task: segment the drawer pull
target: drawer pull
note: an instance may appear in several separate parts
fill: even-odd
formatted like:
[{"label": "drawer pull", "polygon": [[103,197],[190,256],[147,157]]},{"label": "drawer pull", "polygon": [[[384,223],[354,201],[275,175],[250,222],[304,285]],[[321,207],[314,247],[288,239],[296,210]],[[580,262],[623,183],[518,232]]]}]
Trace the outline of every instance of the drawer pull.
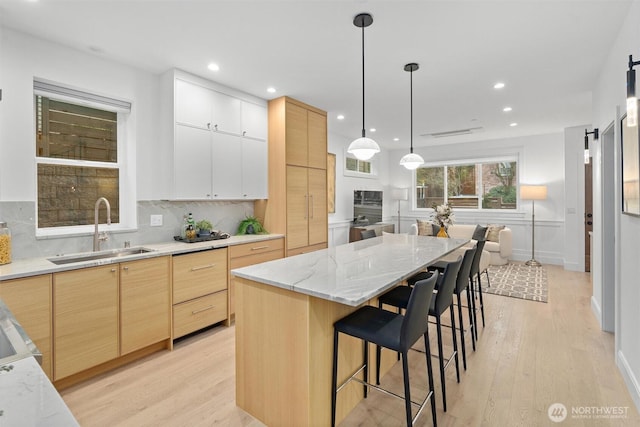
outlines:
[{"label": "drawer pull", "polygon": [[198,313],[213,309],[214,307],[214,305],[210,305],[201,309],[192,311],[192,315],[198,314]]},{"label": "drawer pull", "polygon": [[252,251],[266,249],[270,247],[266,245],[265,246],[253,247],[251,249]]},{"label": "drawer pull", "polygon": [[212,268],[216,265],[212,263],[213,264],[210,264],[202,266],[195,266],[191,268],[191,271],[195,271],[205,269]]}]

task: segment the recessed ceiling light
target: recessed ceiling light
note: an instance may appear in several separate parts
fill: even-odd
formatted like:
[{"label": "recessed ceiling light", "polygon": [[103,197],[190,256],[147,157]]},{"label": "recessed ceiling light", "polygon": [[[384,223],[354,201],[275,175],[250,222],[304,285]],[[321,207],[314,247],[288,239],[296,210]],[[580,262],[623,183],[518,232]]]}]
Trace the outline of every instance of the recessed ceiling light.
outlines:
[{"label": "recessed ceiling light", "polygon": [[397,141],[395,142],[399,141],[399,138],[395,137],[397,138],[393,138],[393,141]]},{"label": "recessed ceiling light", "polygon": [[370,132],[376,132],[376,128],[370,128]]},{"label": "recessed ceiling light", "polygon": [[503,110],[503,112],[508,112],[512,111],[512,107],[506,106],[508,107],[504,107]]},{"label": "recessed ceiling light", "polygon": [[341,114],[337,116],[338,121],[339,120],[343,120],[345,118],[344,115]]},{"label": "recessed ceiling light", "polygon": [[505,84],[502,82],[498,82],[496,83],[495,83],[493,87],[495,88],[493,89],[501,89],[505,87]]},{"label": "recessed ceiling light", "polygon": [[267,90],[267,92],[271,93],[275,93],[276,91],[277,90],[273,87],[268,87]]},{"label": "recessed ceiling light", "polygon": [[509,126],[511,127],[514,127],[518,125],[518,123],[514,122],[512,124],[511,122]]},{"label": "recessed ceiling light", "polygon": [[219,67],[216,63],[209,63],[208,65],[208,69],[212,71],[219,71],[220,68]]}]

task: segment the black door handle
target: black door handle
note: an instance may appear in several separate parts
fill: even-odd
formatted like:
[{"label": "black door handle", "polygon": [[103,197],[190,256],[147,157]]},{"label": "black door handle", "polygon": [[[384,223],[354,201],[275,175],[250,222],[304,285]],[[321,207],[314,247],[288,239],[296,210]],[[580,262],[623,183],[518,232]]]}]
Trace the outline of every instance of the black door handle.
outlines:
[{"label": "black door handle", "polygon": [[587,225],[592,225],[592,221],[587,221]]},{"label": "black door handle", "polygon": [[587,215],[585,215],[589,218],[592,218],[593,215],[591,213],[587,213]]}]

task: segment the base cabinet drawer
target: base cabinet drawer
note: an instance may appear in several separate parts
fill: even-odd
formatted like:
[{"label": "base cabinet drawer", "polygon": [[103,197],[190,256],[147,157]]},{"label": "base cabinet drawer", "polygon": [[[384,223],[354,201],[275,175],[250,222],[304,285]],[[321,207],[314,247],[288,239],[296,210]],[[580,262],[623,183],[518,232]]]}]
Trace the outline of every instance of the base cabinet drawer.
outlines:
[{"label": "base cabinet drawer", "polygon": [[227,319],[227,290],[207,295],[188,301],[173,306],[173,338],[175,339],[195,331]]}]

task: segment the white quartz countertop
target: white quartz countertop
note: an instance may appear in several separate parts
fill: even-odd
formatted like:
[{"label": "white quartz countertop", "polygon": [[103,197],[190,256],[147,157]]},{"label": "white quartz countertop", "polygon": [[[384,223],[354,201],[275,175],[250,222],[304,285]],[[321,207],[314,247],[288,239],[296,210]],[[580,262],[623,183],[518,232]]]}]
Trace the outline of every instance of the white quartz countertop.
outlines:
[{"label": "white quartz countertop", "polygon": [[[55,256],[15,260],[8,264],[0,265],[0,281],[24,277],[103,265],[168,255],[174,255],[205,250],[220,248],[241,244],[270,240],[285,237],[281,234],[267,234],[263,235],[246,235],[232,236],[226,239],[213,240],[194,243],[188,243],[176,241],[165,243],[134,246],[152,249],[148,252],[118,257],[85,261],[68,264],[57,265],[49,260]],[[74,254],[62,254],[66,257]]]},{"label": "white quartz countertop", "polygon": [[441,257],[464,245],[469,240],[463,239],[442,238],[397,234],[386,234],[379,237],[368,239],[313,252],[232,270],[235,276],[352,306],[358,306],[425,268]]},{"label": "white quartz countertop", "polygon": [[28,357],[0,367],[0,426],[25,426],[70,427],[79,425],[67,406],[38,364],[33,357]]}]

